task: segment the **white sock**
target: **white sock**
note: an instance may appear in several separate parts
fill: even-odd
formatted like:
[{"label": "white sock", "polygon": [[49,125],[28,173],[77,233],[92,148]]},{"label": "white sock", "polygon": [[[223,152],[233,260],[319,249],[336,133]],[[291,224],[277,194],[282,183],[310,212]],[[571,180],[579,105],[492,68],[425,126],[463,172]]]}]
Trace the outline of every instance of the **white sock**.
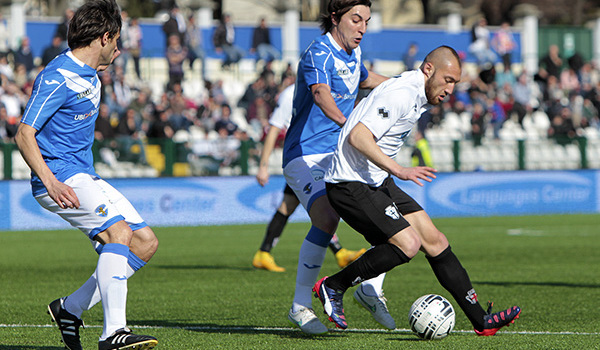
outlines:
[{"label": "white sock", "polygon": [[312,289],[317,280],[321,267],[325,258],[328,244],[331,239],[331,235],[312,226],[300,249],[294,298],[292,308],[292,312],[297,312],[301,307],[312,308]]},{"label": "white sock", "polygon": [[362,282],[361,285],[362,290],[366,295],[373,296],[380,296],[383,292],[383,284],[386,274],[387,273],[383,273],[378,276],[368,280]]},{"label": "white sock", "polygon": [[[70,313],[81,319],[83,312],[89,310],[98,303],[101,299],[100,293],[97,282],[96,271],[95,271],[86,282],[78,289],[67,297],[64,302],[64,308]],[[129,279],[135,272],[135,271],[128,263],[126,277]]]},{"label": "white sock", "polygon": [[115,243],[105,244],[99,258],[96,273],[98,286],[102,302],[104,314],[104,328],[100,340],[104,340],[117,330],[126,326],[127,275],[127,258],[129,249],[126,245]]}]

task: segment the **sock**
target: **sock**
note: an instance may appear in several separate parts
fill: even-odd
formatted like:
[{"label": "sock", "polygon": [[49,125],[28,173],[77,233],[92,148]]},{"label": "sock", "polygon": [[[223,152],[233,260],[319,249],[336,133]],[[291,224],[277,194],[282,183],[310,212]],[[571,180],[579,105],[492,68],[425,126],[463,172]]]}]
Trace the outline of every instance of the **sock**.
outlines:
[{"label": "sock", "polygon": [[462,266],[458,259],[449,246],[441,253],[435,257],[427,257],[428,260],[439,282],[454,298],[460,307],[477,330],[482,330],[484,325],[483,318],[486,313],[478,302],[476,293],[472,286],[470,279],[466,271]]},{"label": "sock", "polygon": [[350,287],[362,282],[376,277],[398,265],[409,262],[410,258],[405,255],[400,248],[390,243],[385,243],[373,247],[366,252],[359,258],[339,272],[327,279],[326,283],[328,287],[344,292]]},{"label": "sock", "polygon": [[[96,271],[90,276],[90,277],[81,287],[66,298],[63,305],[68,312],[80,318],[82,317],[83,311],[89,310],[101,300],[99,289],[97,283]],[[128,280],[132,275],[147,263],[130,251],[128,252],[128,262],[126,276]],[[97,250],[101,253],[102,249]]]},{"label": "sock", "polygon": [[331,239],[331,235],[313,226],[312,225],[300,249],[296,280],[294,299],[292,307],[292,312],[297,312],[301,307],[312,308],[312,288],[316,281],[326,254],[327,246]]},{"label": "sock", "polygon": [[361,286],[363,293],[369,296],[380,296],[383,292],[383,284],[386,274],[387,273],[383,273],[378,276],[365,281],[361,283]]},{"label": "sock", "polygon": [[115,243],[105,244],[98,260],[97,270],[96,268],[97,283],[100,293],[104,314],[104,327],[100,340],[104,340],[117,330],[126,326],[127,270],[127,258],[129,253],[129,249],[126,245]]},{"label": "sock", "polygon": [[334,255],[339,251],[343,248],[339,242],[339,239],[337,235],[338,234],[334,234],[329,243],[329,247],[333,253]]},{"label": "sock", "polygon": [[270,252],[273,247],[275,246],[278,239],[281,235],[289,217],[285,215],[278,211],[276,211],[269,224],[266,231],[264,239],[261,245],[260,250],[266,252]]}]

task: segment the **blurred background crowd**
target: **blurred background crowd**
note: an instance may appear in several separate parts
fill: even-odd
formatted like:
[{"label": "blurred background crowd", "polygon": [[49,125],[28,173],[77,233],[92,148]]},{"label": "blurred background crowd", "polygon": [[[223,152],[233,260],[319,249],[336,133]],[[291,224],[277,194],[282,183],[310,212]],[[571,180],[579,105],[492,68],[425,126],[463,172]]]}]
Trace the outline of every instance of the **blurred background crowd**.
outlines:
[{"label": "blurred background crowd", "polygon": [[[107,174],[118,176],[118,164],[134,164],[151,171],[136,176],[157,176],[163,173],[167,141],[171,141],[175,175],[225,175],[251,173],[256,165],[270,115],[276,106],[279,93],[295,81],[295,62],[286,62],[271,42],[266,18],[258,18],[249,53],[235,44],[235,28],[230,14],[225,13],[211,32],[212,43],[220,58],[210,58],[195,16],[176,6],[171,6],[162,25],[163,38],[143,38],[138,19],[123,11],[123,26],[119,44],[122,54],[108,70],[101,72],[102,96],[96,128],[96,154],[101,170],[106,169]],[[597,139],[600,128],[600,71],[592,61],[586,61],[578,51],[562,53],[556,45],[548,46],[536,72],[527,72],[511,55],[517,44],[509,23],[505,22],[491,31],[484,17],[471,28],[472,41],[467,50],[460,52],[462,58],[475,57],[471,62],[465,61],[464,77],[451,97],[422,117],[409,145],[414,146],[413,158],[422,163],[443,161],[422,156],[417,146],[420,140],[467,140],[473,148],[509,140],[549,140],[559,146],[575,145],[581,137]],[[28,37],[21,38],[18,48],[9,48],[10,31],[0,17],[0,141],[11,143],[30,95],[36,75],[58,54],[66,48],[66,32],[72,11],[68,9],[40,57],[34,57]],[[168,71],[158,83],[155,74],[145,79],[140,67],[144,61],[142,46],[146,40],[165,40],[164,62]],[[376,62],[364,62],[371,70],[391,76],[418,67],[419,42],[412,42],[403,57],[397,57],[394,67],[402,67],[393,72]],[[253,73],[240,80],[239,61],[252,59]],[[278,147],[282,146],[284,135],[280,135]]]}]

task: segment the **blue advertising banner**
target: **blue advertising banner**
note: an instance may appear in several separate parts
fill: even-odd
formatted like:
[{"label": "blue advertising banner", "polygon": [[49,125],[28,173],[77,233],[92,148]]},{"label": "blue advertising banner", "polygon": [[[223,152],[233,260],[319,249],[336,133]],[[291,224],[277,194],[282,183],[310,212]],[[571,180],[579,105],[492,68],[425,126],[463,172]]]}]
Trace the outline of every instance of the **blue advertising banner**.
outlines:
[{"label": "blue advertising banner", "polygon": [[[411,182],[396,180],[397,184],[425,208],[431,217],[503,216],[508,215],[543,215],[573,213],[600,213],[600,170],[582,171],[551,171],[442,173],[432,182],[420,187]],[[107,180],[130,201],[150,226],[194,226],[257,223],[268,223],[281,201],[285,184],[283,176],[272,176],[266,187],[260,187],[253,176],[237,177],[160,178],[150,179],[111,179]],[[42,209],[32,196],[29,181],[0,181],[0,230],[64,229],[71,227],[56,215]],[[289,220],[299,222],[309,222],[308,215],[300,206]]]}]

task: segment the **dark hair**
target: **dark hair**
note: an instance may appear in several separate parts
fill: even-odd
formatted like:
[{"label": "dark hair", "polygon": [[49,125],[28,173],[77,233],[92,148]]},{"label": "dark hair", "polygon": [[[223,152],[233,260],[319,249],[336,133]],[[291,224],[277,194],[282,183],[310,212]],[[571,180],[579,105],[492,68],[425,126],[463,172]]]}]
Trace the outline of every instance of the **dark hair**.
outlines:
[{"label": "dark hair", "polygon": [[114,37],[121,31],[122,21],[119,7],[114,0],[90,0],[78,8],[70,22],[67,39],[69,47],[73,50],[79,48],[89,46],[93,41],[102,36],[108,31],[110,39]]},{"label": "dark hair", "polygon": [[333,27],[333,21],[331,17],[333,15],[336,19],[337,22],[339,22],[342,16],[349,11],[355,6],[360,5],[371,7],[371,0],[330,0],[327,8],[327,12],[321,15],[320,20],[320,26],[324,34],[331,31]]}]

